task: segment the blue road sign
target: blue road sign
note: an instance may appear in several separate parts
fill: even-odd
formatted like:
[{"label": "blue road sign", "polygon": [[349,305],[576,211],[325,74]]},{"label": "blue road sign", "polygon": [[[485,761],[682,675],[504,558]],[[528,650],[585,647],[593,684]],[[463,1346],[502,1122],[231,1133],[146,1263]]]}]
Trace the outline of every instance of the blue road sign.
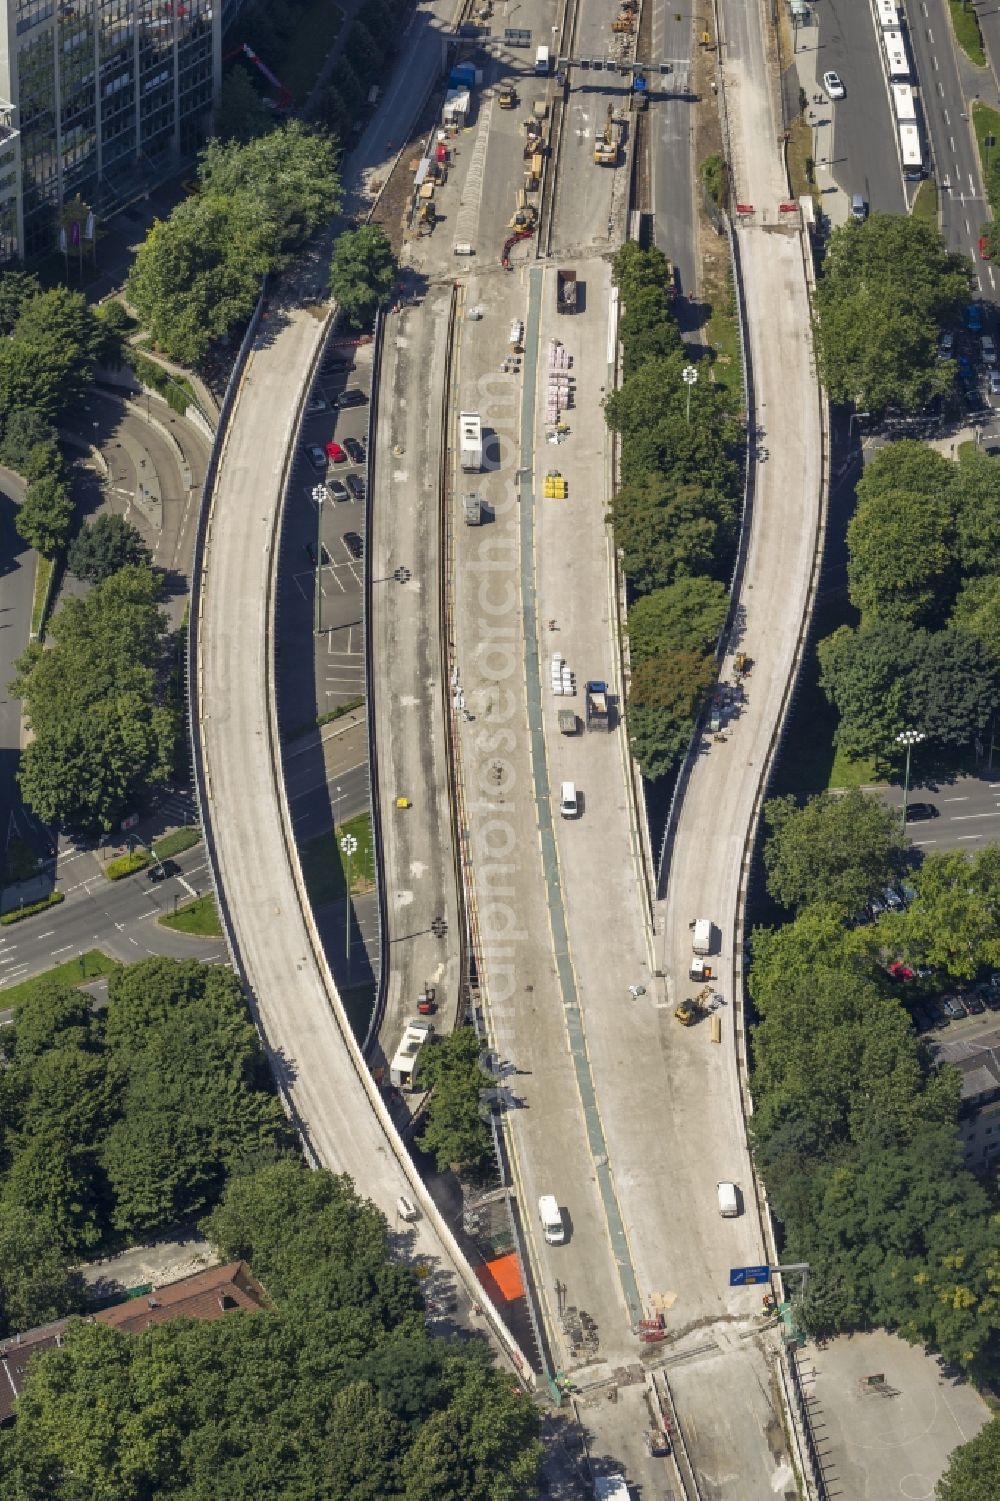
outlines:
[{"label": "blue road sign", "polygon": [[770,1280],[770,1270],[768,1265],[749,1266],[730,1268],[730,1286],[736,1286],[760,1284],[767,1284]]}]

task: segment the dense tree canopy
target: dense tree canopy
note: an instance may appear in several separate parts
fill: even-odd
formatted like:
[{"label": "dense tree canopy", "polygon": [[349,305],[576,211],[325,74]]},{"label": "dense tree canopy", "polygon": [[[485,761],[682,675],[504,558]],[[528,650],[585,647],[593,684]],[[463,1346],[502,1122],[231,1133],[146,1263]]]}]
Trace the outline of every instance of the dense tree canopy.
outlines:
[{"label": "dense tree canopy", "polygon": [[0,1433],[0,1486],[23,1501],[146,1501],[150,1497],[225,1501],[435,1501],[527,1501],[536,1491],[540,1452],[537,1409],[507,1373],[491,1368],[483,1344],[432,1339],[425,1331],[414,1272],[390,1260],[386,1223],[371,1205],[355,1197],[349,1182],[284,1159],[232,1182],[226,1198],[205,1227],[224,1257],[247,1256],[272,1305],[261,1312],[233,1312],[213,1324],[182,1320],[129,1336],[99,1324],[73,1324],[62,1345],[34,1360],[15,1426]]},{"label": "dense tree canopy", "polygon": [[82,295],[61,286],[23,299],[10,339],[0,339],[0,411],[31,410],[54,424],[64,413],[80,405],[88,390],[94,366],[105,340],[105,329]]},{"label": "dense tree canopy", "polygon": [[93,523],[81,529],[70,546],[67,558],[67,567],[79,578],[92,583],[99,583],[127,565],[150,565],[152,555],[136,528],[116,514],[103,513]]},{"label": "dense tree canopy", "polygon": [[703,654],[713,651],[725,621],[728,608],[728,596],[725,587],[716,580],[701,576],[680,579],[666,587],[658,589],[639,599],[629,612],[627,622],[631,662],[634,667],[653,656],[669,651],[688,650]]},{"label": "dense tree canopy", "polygon": [[421,1085],[432,1091],[427,1105],[425,1129],[418,1141],[422,1149],[433,1154],[440,1170],[459,1167],[474,1171],[483,1169],[493,1156],[492,1139],[483,1116],[482,1095],[490,1086],[490,1077],[483,1071],[481,1045],[473,1027],[463,1027],[435,1040],[422,1059]]},{"label": "dense tree canopy", "polygon": [[6,1042],[7,1065],[0,1073],[0,1329],[25,1328],[70,1310],[80,1298],[66,1267],[117,1231],[130,1237],[189,1219],[214,1205],[236,1164],[289,1143],[290,1136],[235,976],[218,966],[154,958],[118,972],[109,979],[107,1011],[92,1012],[88,997],[56,981],[40,983],[16,1010],[14,1027]]},{"label": "dense tree canopy", "polygon": [[971,980],[985,967],[1000,968],[1000,847],[991,844],[970,854],[962,850],[927,853],[914,882],[918,894],[898,923],[907,953],[918,962],[942,970],[955,979]]},{"label": "dense tree canopy", "polygon": [[68,485],[58,473],[41,475],[28,484],[22,504],[17,513],[16,524],[18,534],[26,544],[50,559],[65,546],[73,520],[73,504]]},{"label": "dense tree canopy", "polygon": [[662,474],[647,473],[619,489],[611,502],[610,513],[616,546],[622,553],[622,564],[631,589],[637,595],[648,593],[681,578],[710,574],[720,578],[731,571],[736,529],[736,506],[725,494],[697,484],[680,483]]},{"label": "dense tree canopy", "polygon": [[957,571],[954,565],[954,522],[952,508],[947,498],[890,488],[861,499],[848,527],[849,566],[848,571],[850,597],[865,622],[879,617],[903,620],[917,624],[942,623],[952,603],[957,583]]},{"label": "dense tree canopy", "polygon": [[793,796],[772,800],[765,805],[764,816],[771,832],[763,849],[770,894],[785,906],[797,909],[819,901],[838,905],[848,916],[861,910],[894,877],[905,845],[898,814],[879,800],[852,789],[842,796],[826,794],[809,799],[804,807],[798,807]]},{"label": "dense tree canopy", "polygon": [[84,829],[110,830],[149,783],[164,780],[171,769],[178,726],[178,713],[162,700],[166,620],[159,608],[160,582],[147,567],[129,566],[97,585],[85,600],[67,599],[50,626],[51,647],[32,645],[16,664],[18,675],[11,685],[11,695],[24,699],[33,737],[22,758],[19,780],[25,800],[45,821]]},{"label": "dense tree canopy", "polygon": [[993,1416],[975,1437],[952,1452],[946,1471],[939,1481],[935,1493],[936,1501],[994,1501],[1000,1493],[1000,1416]]},{"label": "dense tree canopy", "polygon": [[383,229],[377,225],[366,225],[356,230],[342,233],[336,240],[330,267],[330,291],[352,325],[360,329],[370,328],[379,304],[387,300],[392,290],[397,268],[391,245]]},{"label": "dense tree canopy", "polygon": [[126,285],[126,297],[167,354],[187,363],[197,363],[212,341],[248,317],[259,294],[264,273],[278,269],[336,209],[340,192],[333,141],[293,121],[249,142],[213,140],[204,151],[199,168],[199,193],[178,205],[168,220],[156,222],[137,254]]},{"label": "dense tree canopy", "polygon": [[970,296],[970,269],[967,259],[947,252],[937,230],[918,218],[905,215],[874,213],[864,222],[849,221],[831,233],[816,296],[818,363],[831,398],[877,415],[892,409],[915,412],[950,389],[954,376],[951,363],[937,360],[937,342],[944,324],[956,321]]}]

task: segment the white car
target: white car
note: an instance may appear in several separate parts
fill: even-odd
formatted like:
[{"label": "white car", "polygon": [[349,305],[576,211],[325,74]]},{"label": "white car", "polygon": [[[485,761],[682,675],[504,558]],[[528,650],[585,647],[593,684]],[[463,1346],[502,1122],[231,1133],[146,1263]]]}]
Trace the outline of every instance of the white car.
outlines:
[{"label": "white car", "polygon": [[823,76],[823,88],[831,100],[840,100],[846,98],[846,89],[839,75],[834,71],[828,71]]},{"label": "white car", "polygon": [[991,395],[1000,395],[1000,371],[993,369],[989,373],[989,390]]}]

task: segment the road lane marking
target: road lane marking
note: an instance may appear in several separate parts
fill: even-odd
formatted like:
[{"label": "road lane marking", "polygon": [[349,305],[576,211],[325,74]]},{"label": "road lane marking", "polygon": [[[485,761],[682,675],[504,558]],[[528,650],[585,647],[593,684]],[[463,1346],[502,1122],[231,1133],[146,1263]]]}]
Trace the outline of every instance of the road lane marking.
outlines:
[{"label": "road lane marking", "polygon": [[977,834],[972,834],[966,835],[957,836],[960,841],[975,841],[980,839],[984,836]]},{"label": "road lane marking", "polygon": [[975,193],[975,186],[973,178],[971,172],[969,175],[970,192],[974,197]]},{"label": "road lane marking", "polygon": [[953,152],[957,152],[957,150],[953,136],[949,136],[949,142],[950,148]]},{"label": "road lane marking", "polygon": [[183,877],[179,877],[178,882],[190,895],[192,898],[196,898],[198,894],[195,888],[188,883]]},{"label": "road lane marking", "polygon": [[931,29],[928,26],[927,33],[928,41],[933,45],[933,37]]},{"label": "road lane marking", "polygon": [[935,71],[939,71],[939,64],[935,54],[932,58],[933,67]]},{"label": "road lane marking", "polygon": [[28,969],[28,965],[26,962],[16,970],[11,972],[0,981],[0,989],[10,981]]},{"label": "road lane marking", "polygon": [[944,92],[943,87],[939,79],[936,82],[936,86],[939,94],[942,99],[944,98]]},{"label": "road lane marking", "polygon": [[948,111],[944,109],[943,114],[945,123],[948,128],[950,128],[950,117]]},{"label": "road lane marking", "polygon": [[55,934],[56,930],[48,930],[50,931],[36,935],[37,940],[40,941]]},{"label": "road lane marking", "polygon": [[74,947],[74,944],[69,944],[50,951],[50,956],[53,957]]},{"label": "road lane marking", "polygon": [[966,821],[990,817],[1000,817],[1000,807],[998,809],[988,812],[970,815],[956,815],[951,821]]},{"label": "road lane marking", "polygon": [[968,800],[968,795],[962,795],[943,799],[944,802],[964,801]]},{"label": "road lane marking", "polygon": [[968,219],[965,219],[965,224],[966,232],[971,234],[971,230],[970,225]]}]

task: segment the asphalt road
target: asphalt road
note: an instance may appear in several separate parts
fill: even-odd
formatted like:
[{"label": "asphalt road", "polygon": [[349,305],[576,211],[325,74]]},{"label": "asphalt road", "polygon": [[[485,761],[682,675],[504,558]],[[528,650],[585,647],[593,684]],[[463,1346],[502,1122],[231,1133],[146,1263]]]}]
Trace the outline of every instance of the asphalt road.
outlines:
[{"label": "asphalt road", "polygon": [[[873,210],[900,213],[907,210],[896,143],[894,118],[889,103],[877,38],[869,4],[864,0],[831,0],[815,7],[819,41],[815,62],[817,80],[828,70],[837,71],[846,86],[846,99],[834,103],[823,94],[822,103],[811,102],[807,117],[815,127],[831,120],[833,128],[833,148],[829,162],[833,177],[847,196],[860,191]],[[810,30],[806,36],[815,37],[817,32]]]},{"label": "asphalt road", "polygon": [[203,844],[172,858],[180,873],[154,885],[143,872],[120,881],[108,882],[97,854],[80,850],[59,859],[58,884],[66,897],[61,906],[0,930],[0,991],[92,948],[99,948],[126,964],[157,955],[224,963],[228,960],[223,940],[180,935],[158,925],[157,918],[212,888]]},{"label": "asphalt road", "polygon": [[[908,822],[907,830],[911,844],[917,848],[930,850],[973,849],[1000,839],[1000,755],[994,760],[993,781],[985,771],[983,776],[957,778],[953,783],[913,784],[908,795],[908,803],[928,804],[937,810],[937,815],[924,821]],[[879,785],[863,788],[867,792],[876,793],[889,805],[902,808],[902,788]]]},{"label": "asphalt road", "polygon": [[[671,74],[658,82],[652,74],[653,96],[648,107],[652,204],[655,243],[669,256],[675,268],[678,291],[689,300],[696,297],[698,262],[692,155],[695,101],[689,93],[670,89]],[[690,65],[693,21],[689,12],[679,13],[671,6],[656,7],[652,19],[652,60],[674,61],[678,64],[677,80],[683,79],[681,64]]]},{"label": "asphalt road", "polygon": [[995,300],[996,281],[991,267],[985,272],[977,257],[977,242],[989,213],[983,198],[979,167],[958,66],[956,60],[951,27],[944,0],[915,0],[907,9],[910,44],[920,83],[920,93],[927,131],[932,145],[935,174],[941,190],[941,224],[948,247],[972,256],[981,293],[988,300]]}]

